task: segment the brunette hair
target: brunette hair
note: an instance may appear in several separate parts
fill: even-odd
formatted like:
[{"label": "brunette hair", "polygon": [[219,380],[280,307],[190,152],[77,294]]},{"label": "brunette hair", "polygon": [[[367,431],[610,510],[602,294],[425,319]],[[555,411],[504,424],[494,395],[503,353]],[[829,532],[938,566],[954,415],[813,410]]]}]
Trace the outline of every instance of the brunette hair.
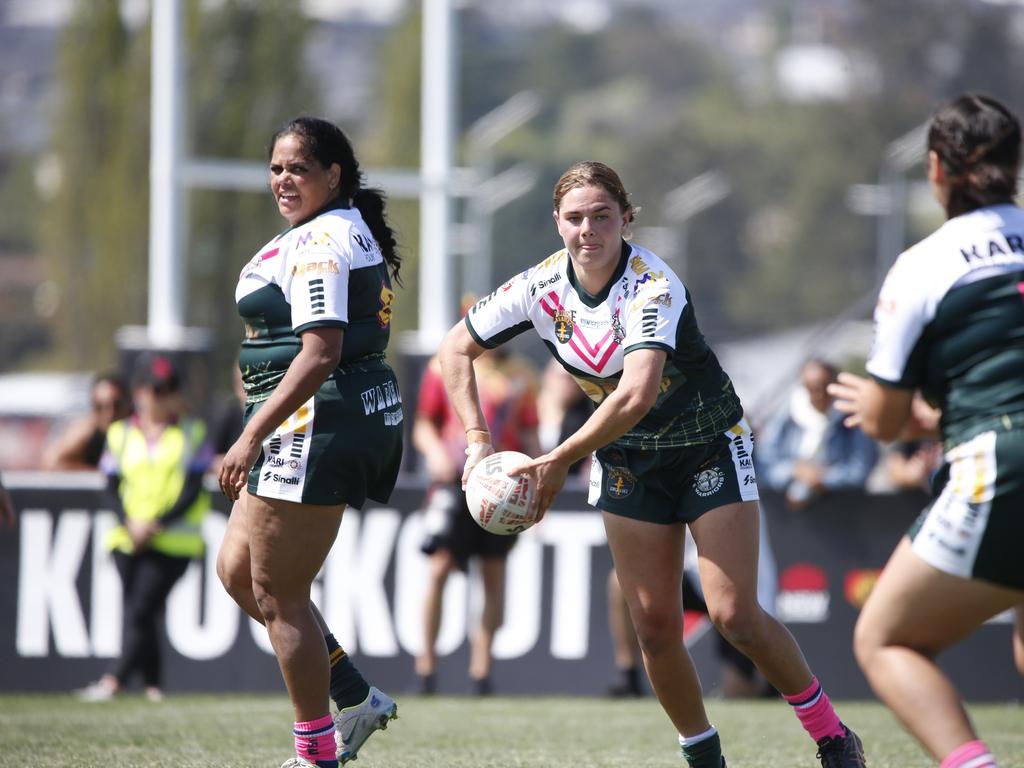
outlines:
[{"label": "brunette hair", "polygon": [[949,181],[950,189],[947,214],[954,217],[984,206],[1011,202],[1017,193],[1017,178],[1021,148],[1021,130],[1019,121],[1003,104],[989,96],[969,93],[960,96],[936,112],[932,119],[928,133],[928,150],[936,152]]},{"label": "brunette hair", "polygon": [[565,171],[555,184],[553,195],[554,210],[558,212],[563,198],[571,189],[592,186],[599,186],[609,193],[616,201],[624,213],[628,214],[631,223],[639,209],[634,207],[618,174],[610,167],[602,163],[594,161],[583,161],[575,164]]}]

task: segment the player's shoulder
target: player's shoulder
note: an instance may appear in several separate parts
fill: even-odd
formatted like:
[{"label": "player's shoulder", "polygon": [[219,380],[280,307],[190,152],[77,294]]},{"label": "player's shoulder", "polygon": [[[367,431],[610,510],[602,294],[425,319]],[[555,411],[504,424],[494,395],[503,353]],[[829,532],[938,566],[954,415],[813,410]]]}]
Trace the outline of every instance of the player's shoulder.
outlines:
[{"label": "player's shoulder", "polygon": [[685,288],[679,277],[665,261],[647,248],[631,244],[623,277],[623,291],[631,301],[631,308],[637,308],[658,297],[665,306],[671,306],[673,298],[680,304],[685,301]]},{"label": "player's shoulder", "polygon": [[625,273],[632,281],[647,277],[641,281],[646,282],[654,278],[679,282],[679,278],[666,261],[649,249],[634,243],[630,243],[628,252],[626,256],[627,262]]},{"label": "player's shoulder", "polygon": [[341,214],[340,210],[334,209],[323,213],[295,227],[288,234],[292,254],[300,255],[311,250],[337,248],[343,243],[347,242],[353,227],[352,219]]}]

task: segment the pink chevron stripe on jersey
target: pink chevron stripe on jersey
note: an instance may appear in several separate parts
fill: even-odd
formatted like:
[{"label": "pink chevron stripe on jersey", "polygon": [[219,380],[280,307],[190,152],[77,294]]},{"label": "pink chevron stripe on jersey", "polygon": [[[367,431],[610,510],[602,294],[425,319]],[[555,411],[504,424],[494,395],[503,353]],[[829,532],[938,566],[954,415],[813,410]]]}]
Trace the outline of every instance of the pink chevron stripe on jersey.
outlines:
[{"label": "pink chevron stripe on jersey", "polygon": [[[597,343],[592,345],[578,326],[574,322],[572,336],[567,344],[574,350],[580,358],[596,372],[600,374],[610,358],[618,347],[618,343],[613,338],[612,330],[610,328]],[[546,313],[553,318],[557,310],[565,310],[558,300],[557,292],[551,292],[542,298],[540,304]],[[598,355],[609,338],[613,339],[598,359]],[[577,338],[586,350],[582,349],[577,344]]]},{"label": "pink chevron stripe on jersey", "polygon": [[274,248],[260,255],[261,261],[269,259],[275,256],[279,253],[280,248]]}]

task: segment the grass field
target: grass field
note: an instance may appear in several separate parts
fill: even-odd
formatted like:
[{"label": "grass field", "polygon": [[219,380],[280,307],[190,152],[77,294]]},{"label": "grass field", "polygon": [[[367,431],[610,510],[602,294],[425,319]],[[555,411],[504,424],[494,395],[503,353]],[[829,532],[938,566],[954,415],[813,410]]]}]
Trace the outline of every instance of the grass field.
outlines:
[{"label": "grass field", "polygon": [[[111,703],[83,704],[68,696],[0,695],[0,767],[71,766],[78,768],[277,768],[291,753],[291,711],[285,696],[171,696],[158,705],[130,695]],[[682,767],[673,730],[652,698],[624,702],[583,698],[489,698],[401,696],[399,719],[368,742],[355,765],[359,768],[498,768],[526,766],[533,768]],[[730,768],[795,768],[816,766],[814,748],[784,704],[777,702],[731,702],[709,700],[711,719],[721,731]],[[935,765],[881,706],[873,703],[840,703],[841,715],[862,735],[871,768],[927,768]],[[972,717],[1005,768],[1024,768],[1024,712],[1019,705],[971,706]]]}]

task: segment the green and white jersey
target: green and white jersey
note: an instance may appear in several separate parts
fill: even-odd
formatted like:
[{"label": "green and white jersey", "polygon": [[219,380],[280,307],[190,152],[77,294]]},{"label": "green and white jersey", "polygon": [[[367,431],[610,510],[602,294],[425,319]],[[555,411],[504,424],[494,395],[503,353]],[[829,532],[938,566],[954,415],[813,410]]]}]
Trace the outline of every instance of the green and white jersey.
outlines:
[{"label": "green and white jersey", "polygon": [[1003,421],[1007,414],[1024,414],[1024,211],[1013,205],[999,205],[980,209],[954,218],[900,256],[885,279],[875,312],[875,339],[866,370],[881,383],[900,388],[920,388],[927,399],[943,410],[941,429],[947,445],[959,444]]},{"label": "green and white jersey", "polygon": [[311,327],[344,327],[345,333],[340,369],[355,361],[382,357],[388,343],[394,294],[383,254],[357,209],[338,206],[328,208],[310,220],[279,235],[263,247],[241,271],[235,294],[238,310],[245,323],[245,338],[241,345],[240,364],[249,402],[263,401],[276,386],[301,347],[300,334]]},{"label": "green and white jersey", "polygon": [[625,354],[649,347],[668,352],[656,404],[636,426],[614,444],[643,450],[711,444],[742,419],[742,407],[729,379],[698,328],[689,293],[670,267],[650,250],[623,242],[620,264],[606,288],[593,296],[578,285],[568,253],[564,248],[514,278],[477,303],[464,319],[476,342],[491,349],[532,327],[557,359],[596,404],[615,389],[622,375]]}]

